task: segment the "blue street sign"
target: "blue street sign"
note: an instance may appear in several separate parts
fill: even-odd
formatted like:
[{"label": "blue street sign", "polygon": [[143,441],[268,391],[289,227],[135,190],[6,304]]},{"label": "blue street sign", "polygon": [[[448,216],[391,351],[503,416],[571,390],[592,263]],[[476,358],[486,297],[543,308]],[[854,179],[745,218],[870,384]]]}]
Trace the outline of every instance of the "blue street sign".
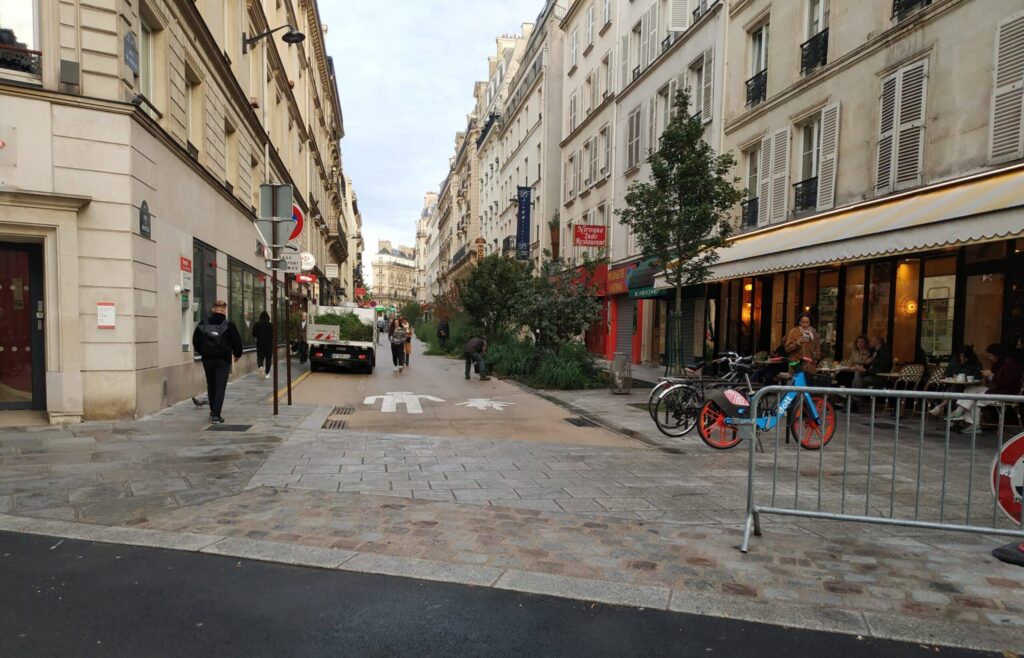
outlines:
[{"label": "blue street sign", "polygon": [[529,260],[530,254],[531,203],[532,195],[532,188],[520,186],[517,189],[517,199],[518,203],[517,218],[516,255],[516,260]]}]

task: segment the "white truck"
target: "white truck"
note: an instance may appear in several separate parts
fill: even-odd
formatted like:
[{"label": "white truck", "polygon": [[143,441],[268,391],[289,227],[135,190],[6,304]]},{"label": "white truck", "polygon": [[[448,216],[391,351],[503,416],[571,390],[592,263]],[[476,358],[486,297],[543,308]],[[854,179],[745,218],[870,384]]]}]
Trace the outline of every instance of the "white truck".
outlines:
[{"label": "white truck", "polygon": [[[342,306],[314,306],[310,308],[309,315],[312,320],[307,326],[306,341],[308,345],[311,372],[315,372],[328,367],[339,367],[349,369],[360,369],[372,374],[375,363],[375,349],[378,337],[378,330],[375,310],[346,304]],[[348,340],[349,336],[341,335],[342,327],[338,325],[314,323],[317,317],[330,314],[341,315],[354,314],[367,329],[370,341]]]}]

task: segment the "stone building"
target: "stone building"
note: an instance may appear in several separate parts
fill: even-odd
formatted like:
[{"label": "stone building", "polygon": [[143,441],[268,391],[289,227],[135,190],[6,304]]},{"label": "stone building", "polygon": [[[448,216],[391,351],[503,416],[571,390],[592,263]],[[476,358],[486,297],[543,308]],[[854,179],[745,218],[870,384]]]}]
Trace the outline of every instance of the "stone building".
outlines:
[{"label": "stone building", "polygon": [[[0,303],[0,408],[45,411],[51,422],[139,416],[203,391],[204,377],[191,346],[192,329],[217,297],[225,300],[249,347],[253,346],[250,324],[271,303],[264,248],[254,224],[260,182],[291,183],[306,224],[295,243],[317,259],[318,285],[288,291],[297,299],[338,298],[338,282],[325,277],[327,264],[341,265],[349,256],[350,218],[343,209],[340,138],[344,135],[339,95],[316,4],[311,0],[215,3],[186,0],[87,3],[81,0],[0,0],[1,33],[4,44],[0,65],[0,285],[19,289]],[[251,350],[234,370],[243,374],[255,365]]]},{"label": "stone building", "polygon": [[419,217],[416,222],[415,278],[415,300],[422,304],[426,304],[432,300],[428,279],[429,259],[433,242],[431,238],[432,223],[437,209],[437,193],[429,192],[424,195],[423,208]]},{"label": "stone building", "polygon": [[378,241],[378,250],[373,259],[373,295],[379,305],[392,306],[399,309],[405,304],[415,299],[413,292],[416,275],[416,263],[415,248],[405,246],[393,247],[391,241]]}]

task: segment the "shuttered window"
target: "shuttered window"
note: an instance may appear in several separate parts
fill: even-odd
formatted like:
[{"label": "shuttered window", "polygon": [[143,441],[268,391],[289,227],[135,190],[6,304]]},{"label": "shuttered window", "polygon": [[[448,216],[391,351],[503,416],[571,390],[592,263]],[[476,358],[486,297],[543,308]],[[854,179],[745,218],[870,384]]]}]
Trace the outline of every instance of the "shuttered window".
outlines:
[{"label": "shuttered window", "polygon": [[762,138],[760,151],[759,184],[758,196],[759,198],[758,225],[763,226],[769,224],[771,209],[771,200],[772,150],[773,136],[769,134]]},{"label": "shuttered window", "polygon": [[790,131],[788,125],[786,128],[776,131],[772,138],[771,171],[771,210],[770,221],[773,223],[785,221],[788,216]]},{"label": "shuttered window", "polygon": [[997,29],[994,57],[994,70],[990,128],[991,160],[996,163],[1014,160],[1024,157],[1024,11],[1008,18],[1001,22]]},{"label": "shuttered window", "polygon": [[595,31],[595,7],[591,6],[587,12],[587,45],[589,46],[593,44]]},{"label": "shuttered window", "polygon": [[882,83],[880,106],[879,134],[877,156],[875,193],[882,194],[919,185],[923,180],[928,65],[928,61],[924,60],[905,67],[885,78]]},{"label": "shuttered window", "polygon": [[821,211],[834,208],[837,169],[840,107],[838,102],[822,110],[820,122],[820,140],[818,172],[817,205],[817,210]]},{"label": "shuttered window", "polygon": [[620,52],[620,64],[621,70],[620,74],[619,87],[620,91],[626,88],[630,82],[630,62],[629,49],[630,37],[628,34],[621,37]]},{"label": "shuttered window", "polygon": [[632,111],[628,117],[626,149],[626,166],[627,170],[636,167],[640,161],[641,145],[640,147],[641,133],[641,127],[642,107],[637,107]]},{"label": "shuttered window", "polygon": [[689,0],[670,0],[668,23],[668,30],[674,32],[683,32],[688,28],[690,16]]},{"label": "shuttered window", "polygon": [[578,30],[573,30],[570,37],[569,50],[570,71],[576,68],[578,61]]},{"label": "shuttered window", "polygon": [[648,41],[647,64],[649,65],[657,59],[660,39],[658,38],[659,32],[659,0],[655,0],[649,12],[648,33]]},{"label": "shuttered window", "polygon": [[713,90],[714,68],[714,53],[713,48],[709,48],[704,51],[703,57],[702,76],[702,104],[701,108],[702,116],[702,121],[706,124],[711,122],[713,109]]}]

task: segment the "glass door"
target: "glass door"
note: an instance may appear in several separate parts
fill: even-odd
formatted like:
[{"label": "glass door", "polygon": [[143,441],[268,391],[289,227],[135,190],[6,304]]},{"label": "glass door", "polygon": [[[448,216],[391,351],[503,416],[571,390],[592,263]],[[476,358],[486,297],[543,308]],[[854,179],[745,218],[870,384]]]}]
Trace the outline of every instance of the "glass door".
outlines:
[{"label": "glass door", "polygon": [[42,271],[41,250],[39,245],[0,243],[0,409],[45,409],[45,367],[43,337],[44,315],[42,292]]}]

